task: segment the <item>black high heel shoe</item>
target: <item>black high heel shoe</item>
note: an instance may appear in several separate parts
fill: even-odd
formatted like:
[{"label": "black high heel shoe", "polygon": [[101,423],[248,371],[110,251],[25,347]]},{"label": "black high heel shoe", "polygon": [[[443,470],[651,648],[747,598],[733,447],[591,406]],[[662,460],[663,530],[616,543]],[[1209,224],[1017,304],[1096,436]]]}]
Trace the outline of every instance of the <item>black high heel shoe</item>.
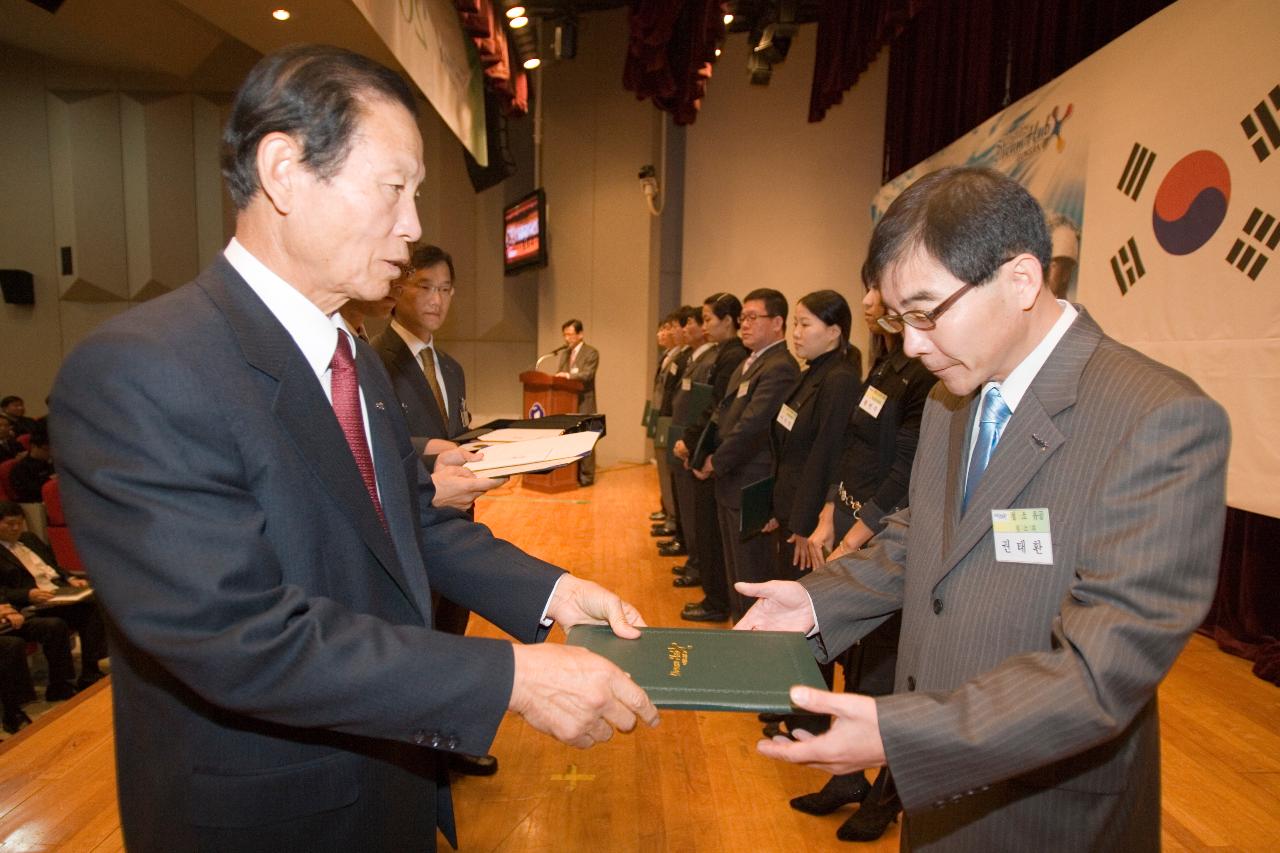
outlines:
[{"label": "black high heel shoe", "polygon": [[901,806],[900,800],[895,794],[886,802],[877,802],[872,798],[862,804],[856,812],[847,819],[837,831],[837,838],[842,841],[873,841],[881,838],[890,824],[897,821]]},{"label": "black high heel shoe", "polygon": [[872,787],[862,772],[832,776],[820,791],[791,799],[790,804],[792,808],[805,813],[815,815],[824,815],[832,813],[844,805],[864,802]]}]

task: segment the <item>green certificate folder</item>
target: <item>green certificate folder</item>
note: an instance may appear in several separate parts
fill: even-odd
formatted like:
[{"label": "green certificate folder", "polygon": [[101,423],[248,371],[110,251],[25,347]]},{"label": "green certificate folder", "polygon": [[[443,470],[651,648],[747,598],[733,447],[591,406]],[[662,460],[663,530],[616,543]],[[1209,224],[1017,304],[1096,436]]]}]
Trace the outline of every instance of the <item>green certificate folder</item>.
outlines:
[{"label": "green certificate folder", "polygon": [[772,516],[772,499],[774,484],[774,477],[770,476],[745,486],[741,490],[741,505],[740,532],[741,541],[745,541],[760,533]]},{"label": "green certificate folder", "polygon": [[794,632],[736,631],[721,629],[643,628],[640,639],[627,640],[616,637],[608,626],[579,625],[569,632],[568,644],[582,646],[613,661],[644,689],[657,707],[673,709],[793,713],[788,690],[796,684],[827,690],[812,653],[802,634]]}]

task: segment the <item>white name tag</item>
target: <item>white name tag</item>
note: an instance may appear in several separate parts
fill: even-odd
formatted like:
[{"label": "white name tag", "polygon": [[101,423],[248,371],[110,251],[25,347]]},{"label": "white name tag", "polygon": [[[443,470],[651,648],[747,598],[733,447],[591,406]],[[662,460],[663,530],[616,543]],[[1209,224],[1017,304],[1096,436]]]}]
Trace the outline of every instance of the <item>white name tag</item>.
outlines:
[{"label": "white name tag", "polygon": [[789,431],[793,428],[797,415],[796,411],[787,405],[783,404],[777,416],[776,421],[785,429]]},{"label": "white name tag", "polygon": [[684,377],[681,382],[681,389],[686,392],[691,391],[693,383],[691,377]]},{"label": "white name tag", "polygon": [[750,383],[749,380],[743,380],[738,387],[736,397],[741,398],[747,395]]},{"label": "white name tag", "polygon": [[571,373],[575,374],[579,372],[579,368],[575,366],[575,367],[571,368]]},{"label": "white name tag", "polygon": [[994,538],[994,549],[996,560],[1000,562],[1026,563],[1052,565],[1053,561],[1049,511],[1045,508],[991,510]]},{"label": "white name tag", "polygon": [[867,413],[876,419],[888,397],[880,390],[872,386],[868,386],[860,403],[859,408]]},{"label": "white name tag", "polygon": [[668,370],[672,375],[676,375],[678,371],[678,366],[674,361],[670,363]]}]

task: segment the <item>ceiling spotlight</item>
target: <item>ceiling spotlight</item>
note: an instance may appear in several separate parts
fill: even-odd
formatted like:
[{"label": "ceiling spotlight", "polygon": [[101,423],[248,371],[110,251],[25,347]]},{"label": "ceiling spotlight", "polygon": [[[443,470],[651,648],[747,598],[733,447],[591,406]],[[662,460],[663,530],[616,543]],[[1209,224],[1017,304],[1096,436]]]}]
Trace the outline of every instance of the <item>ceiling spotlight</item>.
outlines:
[{"label": "ceiling spotlight", "polygon": [[509,8],[504,12],[509,19],[512,19],[526,15],[526,10],[524,6],[516,5]]},{"label": "ceiling spotlight", "polygon": [[734,15],[730,13],[726,13],[723,17],[723,21],[726,26],[730,25],[734,20]]},{"label": "ceiling spotlight", "polygon": [[271,14],[274,19],[281,22],[289,20],[292,14],[286,9],[282,8],[279,8],[274,10]]},{"label": "ceiling spotlight", "polygon": [[526,59],[523,63],[523,68],[526,70],[533,70],[537,68],[541,65],[541,60],[537,56]]},{"label": "ceiling spotlight", "polygon": [[519,29],[527,26],[529,22],[529,18],[523,15],[512,17],[509,21],[509,26],[514,29]]}]

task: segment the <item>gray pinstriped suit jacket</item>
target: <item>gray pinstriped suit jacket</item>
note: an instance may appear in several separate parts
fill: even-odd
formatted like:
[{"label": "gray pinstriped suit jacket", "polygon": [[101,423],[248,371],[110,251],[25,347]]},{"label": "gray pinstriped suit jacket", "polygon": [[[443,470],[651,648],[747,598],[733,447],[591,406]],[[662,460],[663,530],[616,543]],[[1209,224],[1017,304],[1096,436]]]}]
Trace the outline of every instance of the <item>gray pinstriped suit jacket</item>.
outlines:
[{"label": "gray pinstriped suit jacket", "polygon": [[[881,735],[907,815],[902,846],[922,850],[1155,850],[1160,846],[1159,739],[1155,690],[1206,611],[1215,588],[1225,508],[1224,487],[1229,427],[1225,412],[1186,377],[1111,340],[1082,309],[1013,415],[965,514],[959,510],[975,396],[956,398],[939,383],[927,403],[910,490],[910,508],[894,516],[869,548],[805,579],[819,619],[818,656],[833,657],[901,606],[905,611],[894,695],[877,700]],[[1054,566],[995,561],[991,509],[1049,508]]]}]

